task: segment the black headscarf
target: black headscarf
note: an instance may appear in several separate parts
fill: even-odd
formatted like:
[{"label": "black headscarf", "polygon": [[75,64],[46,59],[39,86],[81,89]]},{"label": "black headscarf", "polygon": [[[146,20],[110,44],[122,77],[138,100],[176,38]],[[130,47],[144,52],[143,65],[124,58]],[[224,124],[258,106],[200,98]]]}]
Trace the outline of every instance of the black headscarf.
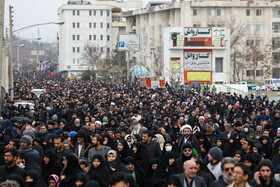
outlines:
[{"label": "black headscarf", "polygon": [[137,152],[134,154],[133,152],[133,157],[136,162],[141,166],[145,173],[147,173],[149,169],[149,158],[148,153],[143,143],[136,143],[132,146],[137,148]]},{"label": "black headscarf", "polygon": [[130,163],[134,164],[135,177],[136,181],[135,179],[137,185],[140,186],[144,186],[144,179],[145,173],[144,171],[139,165],[133,158],[134,157],[129,156],[124,159],[124,164],[126,165]]},{"label": "black headscarf", "polygon": [[98,159],[100,161],[100,165],[96,168],[93,167],[92,163],[91,163],[89,171],[87,174],[89,178],[89,180],[95,180],[99,182],[100,186],[105,187],[107,187],[109,183],[108,179],[110,178],[110,175],[108,170],[106,166],[105,168],[105,162],[102,156],[98,154],[93,156],[92,161],[95,159]]},{"label": "black headscarf", "polygon": [[41,174],[42,172],[40,165],[37,162],[37,156],[36,154],[32,152],[29,152],[23,155],[25,156],[23,157],[25,160],[25,171],[34,170],[38,173]]},{"label": "black headscarf", "polygon": [[47,187],[47,186],[40,174],[35,170],[29,170],[25,173],[24,177],[29,176],[33,179],[33,182],[29,182],[27,183],[29,187]]},{"label": "black headscarf", "polygon": [[117,151],[119,155],[120,160],[123,164],[125,158],[128,156],[130,156],[130,151],[127,141],[123,139],[122,139],[117,143],[121,143],[123,146],[123,150],[119,152],[117,148]]},{"label": "black headscarf", "polygon": [[42,171],[42,175],[45,182],[48,182],[48,177],[52,174],[57,174],[55,175],[60,176],[62,168],[62,167],[56,158],[55,152],[48,150],[44,153],[43,158],[45,157],[49,158],[49,163],[47,164],[44,163],[44,161],[42,161],[42,166],[41,164]]}]

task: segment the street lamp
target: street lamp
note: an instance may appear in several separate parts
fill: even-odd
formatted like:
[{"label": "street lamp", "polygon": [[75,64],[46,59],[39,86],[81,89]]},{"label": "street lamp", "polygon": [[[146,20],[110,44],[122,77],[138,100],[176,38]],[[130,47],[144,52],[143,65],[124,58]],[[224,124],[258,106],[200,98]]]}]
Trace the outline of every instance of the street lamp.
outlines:
[{"label": "street lamp", "polygon": [[66,22],[64,21],[60,21],[56,22],[52,22],[42,23],[30,25],[16,30],[12,32],[14,33],[22,31],[29,28],[43,25],[55,24],[60,25],[62,25]]},{"label": "street lamp", "polygon": [[20,70],[19,65],[19,53],[20,47],[24,47],[26,45],[24,44],[19,44],[18,42],[17,55],[17,68],[19,73],[19,68]]}]

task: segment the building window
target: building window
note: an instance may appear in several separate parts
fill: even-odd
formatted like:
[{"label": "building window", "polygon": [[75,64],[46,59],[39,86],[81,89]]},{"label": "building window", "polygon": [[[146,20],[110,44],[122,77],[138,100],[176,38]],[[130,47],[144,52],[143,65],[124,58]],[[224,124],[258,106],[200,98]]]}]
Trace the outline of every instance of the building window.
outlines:
[{"label": "building window", "polygon": [[112,22],[120,22],[120,17],[117,16],[113,16],[112,18]]},{"label": "building window", "polygon": [[100,40],[103,40],[103,35],[100,35]]},{"label": "building window", "polygon": [[272,46],[275,48],[276,48],[280,47],[280,38],[273,38],[272,42]]},{"label": "building window", "polygon": [[93,26],[95,29],[96,27],[96,23],[94,21]]},{"label": "building window", "polygon": [[93,13],[94,16],[96,16],[96,10],[94,10]]},{"label": "building window", "polygon": [[254,71],[252,70],[246,70],[246,76],[254,76]]},{"label": "building window", "polygon": [[193,27],[201,27],[201,25],[199,24],[193,24]]},{"label": "building window", "polygon": [[77,11],[77,16],[81,15],[80,14],[80,11],[78,9]]},{"label": "building window", "polygon": [[110,12],[111,11],[107,10],[107,16],[110,16]]},{"label": "building window", "polygon": [[280,18],[280,9],[276,10],[273,10],[273,18]]},{"label": "building window", "polygon": [[77,47],[77,53],[81,52],[80,51],[80,47]]},{"label": "building window", "polygon": [[75,10],[73,10],[72,13],[73,16],[75,16]]},{"label": "building window", "polygon": [[215,10],[213,9],[208,9],[208,16],[215,16]]},{"label": "building window", "polygon": [[224,16],[224,10],[222,9],[217,9],[217,16]]},{"label": "building window", "polygon": [[193,16],[200,16],[200,10],[198,9],[193,9]]},{"label": "building window", "polygon": [[107,52],[109,53],[110,52],[110,48],[107,48]]},{"label": "building window", "polygon": [[249,32],[254,32],[254,24],[247,24],[246,26],[246,30]]},{"label": "building window", "polygon": [[96,35],[93,35],[93,40],[96,40]]},{"label": "building window", "polygon": [[92,16],[92,12],[93,11],[89,10],[89,16]]},{"label": "building window", "polygon": [[104,53],[103,52],[103,47],[100,47],[100,52]]},{"label": "building window", "polygon": [[222,22],[221,24],[217,24],[217,27],[224,27],[224,24]]},{"label": "building window", "polygon": [[263,14],[263,10],[259,9],[257,9],[256,12],[256,16],[262,16]]},{"label": "building window", "polygon": [[272,29],[274,33],[280,33],[280,23],[272,23]]},{"label": "building window", "polygon": [[246,9],[246,16],[251,16],[251,10],[250,9]]},{"label": "building window", "polygon": [[77,64],[80,64],[80,60],[78,58],[77,60]]},{"label": "building window", "polygon": [[254,40],[246,40],[246,46],[250,47],[254,45]]},{"label": "building window", "polygon": [[80,40],[80,35],[77,35],[77,40]]},{"label": "building window", "polygon": [[75,59],[73,59],[73,64],[75,64]]},{"label": "building window", "polygon": [[264,41],[262,40],[256,40],[256,46],[259,47],[263,47],[264,45]]},{"label": "building window", "polygon": [[258,31],[259,32],[264,30],[264,25],[262,24],[257,24],[256,27],[256,31]]},{"label": "building window", "polygon": [[219,57],[215,58],[215,72],[223,72],[223,58]]},{"label": "building window", "polygon": [[107,24],[107,29],[111,28],[110,27],[110,24],[108,22]]},{"label": "building window", "polygon": [[273,63],[279,63],[280,57],[280,53],[274,52],[272,54],[273,59],[272,57]]},{"label": "building window", "polygon": [[215,27],[215,24],[208,24],[207,27]]},{"label": "building window", "polygon": [[72,50],[73,53],[75,53],[75,47],[73,47]]},{"label": "building window", "polygon": [[103,28],[103,23],[100,23],[100,28]]},{"label": "building window", "polygon": [[263,70],[256,70],[256,76],[263,76]]},{"label": "building window", "polygon": [[72,23],[72,28],[75,28],[75,22]]},{"label": "building window", "polygon": [[92,40],[92,35],[89,35],[89,40]]},{"label": "building window", "polygon": [[100,11],[100,16],[103,16],[103,10]]},{"label": "building window", "polygon": [[72,35],[72,40],[75,40],[75,35]]},{"label": "building window", "polygon": [[107,35],[107,41],[110,41],[110,37],[111,36]]},{"label": "building window", "polygon": [[77,26],[77,28],[80,28],[80,23],[78,21]]}]

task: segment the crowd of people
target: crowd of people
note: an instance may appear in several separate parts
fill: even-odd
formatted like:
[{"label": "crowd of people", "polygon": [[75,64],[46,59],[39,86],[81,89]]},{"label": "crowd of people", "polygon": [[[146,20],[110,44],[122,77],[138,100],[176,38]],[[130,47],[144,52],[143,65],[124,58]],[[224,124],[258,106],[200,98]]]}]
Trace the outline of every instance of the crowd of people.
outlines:
[{"label": "crowd of people", "polygon": [[[280,103],[276,101],[271,101],[267,96],[261,97],[248,96],[244,97],[234,94],[210,92],[206,90],[195,91],[175,90],[171,87],[151,89],[139,88],[136,82],[117,84],[102,82],[61,79],[46,79],[39,77],[35,79],[29,79],[22,76],[17,76],[14,90],[15,94],[13,100],[6,96],[0,129],[0,187],[17,186],[42,187],[46,186],[55,187],[80,187],[84,186],[117,187],[121,186],[140,187],[215,187],[280,186]],[[26,100],[34,103],[34,107],[21,105],[15,106],[15,101]],[[46,89],[45,93],[37,95],[30,91],[35,88]]]}]

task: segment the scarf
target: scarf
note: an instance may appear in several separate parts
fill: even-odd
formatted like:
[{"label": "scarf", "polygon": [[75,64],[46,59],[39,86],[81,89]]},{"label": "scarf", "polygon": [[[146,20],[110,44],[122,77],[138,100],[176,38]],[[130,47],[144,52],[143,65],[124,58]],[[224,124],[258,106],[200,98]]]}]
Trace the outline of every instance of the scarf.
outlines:
[{"label": "scarf", "polygon": [[127,168],[135,180],[136,181],[135,168],[135,166],[131,168]]},{"label": "scarf", "polygon": [[112,171],[116,171],[117,169],[117,160],[113,160],[115,161],[108,162],[109,166],[110,167]]},{"label": "scarf", "polygon": [[82,146],[81,151],[79,156],[79,145],[80,144],[76,143],[75,150],[75,155],[79,158],[77,159],[81,159],[84,158],[85,148],[85,143],[82,144]]},{"label": "scarf", "polygon": [[19,152],[22,154],[24,154],[30,152],[32,149],[32,145],[27,145],[29,146],[20,146]]}]

